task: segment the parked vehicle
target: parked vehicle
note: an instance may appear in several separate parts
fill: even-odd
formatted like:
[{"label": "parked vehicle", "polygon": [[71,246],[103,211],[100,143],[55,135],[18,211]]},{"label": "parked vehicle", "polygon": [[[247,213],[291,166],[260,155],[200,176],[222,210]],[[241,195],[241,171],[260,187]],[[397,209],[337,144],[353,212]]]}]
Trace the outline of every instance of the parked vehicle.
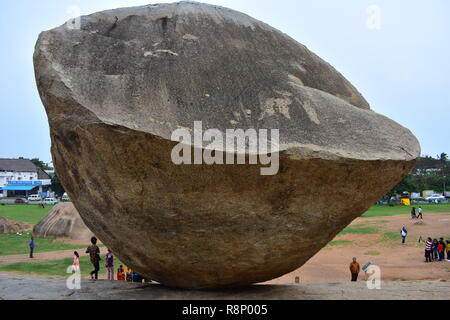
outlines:
[{"label": "parked vehicle", "polygon": [[56,198],[48,197],[50,198],[45,198],[43,202],[46,205],[53,205],[59,202],[58,201]]},{"label": "parked vehicle", "polygon": [[42,198],[37,194],[32,195],[28,196],[28,201],[42,201]]},{"label": "parked vehicle", "polygon": [[445,199],[445,197],[441,195],[435,195],[437,194],[433,195],[429,197],[428,197],[424,199],[430,202],[437,202],[435,203],[442,201],[446,200]]},{"label": "parked vehicle", "polygon": [[28,202],[26,199],[22,198],[19,198],[15,199],[14,203],[17,204],[27,204]]},{"label": "parked vehicle", "polygon": [[70,199],[67,193],[64,193],[62,197],[61,196],[61,201],[64,202],[70,202]]}]

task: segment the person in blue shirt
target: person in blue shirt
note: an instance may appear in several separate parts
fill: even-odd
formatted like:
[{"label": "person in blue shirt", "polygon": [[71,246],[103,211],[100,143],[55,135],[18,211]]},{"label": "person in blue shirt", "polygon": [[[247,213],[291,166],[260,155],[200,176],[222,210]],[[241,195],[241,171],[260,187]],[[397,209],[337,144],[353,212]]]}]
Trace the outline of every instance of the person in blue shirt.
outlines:
[{"label": "person in blue shirt", "polygon": [[134,272],[132,272],[131,277],[132,280],[130,281],[135,282],[142,283],[143,278],[138,273]]},{"label": "person in blue shirt", "polygon": [[403,227],[400,231],[401,236],[402,240],[402,245],[406,244],[405,243],[405,241],[407,234],[408,231],[407,230],[404,225]]},{"label": "person in blue shirt", "polygon": [[34,246],[35,248],[34,239],[32,235],[31,238],[29,242],[30,253],[29,257],[31,258],[35,258],[33,256]]}]

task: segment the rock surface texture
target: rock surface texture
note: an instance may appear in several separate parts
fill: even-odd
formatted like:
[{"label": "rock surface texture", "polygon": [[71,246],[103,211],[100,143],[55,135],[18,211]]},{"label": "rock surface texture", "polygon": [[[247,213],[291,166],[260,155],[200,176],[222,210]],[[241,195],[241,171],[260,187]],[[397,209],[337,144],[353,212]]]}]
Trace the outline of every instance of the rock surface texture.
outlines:
[{"label": "rock surface texture", "polygon": [[190,291],[168,288],[152,283],[139,284],[122,281],[113,281],[101,280],[94,282],[83,279],[80,290],[70,290],[66,287],[66,283],[59,278],[51,278],[47,277],[4,274],[0,274],[0,298],[7,300],[132,300],[410,300],[450,300],[450,283],[437,281],[382,281],[382,290],[368,290],[366,281],[339,283],[305,283],[294,285],[255,285],[241,288],[208,290],[194,290]]},{"label": "rock surface texture", "polygon": [[[187,288],[206,288],[244,285],[276,278],[301,266],[347,225],[400,181],[413,167],[420,152],[419,143],[409,130],[372,110],[358,91],[330,65],[291,38],[273,28],[242,13],[216,6],[183,2],[112,10],[81,17],[79,29],[66,25],[42,33],[37,41],[34,60],[37,85],[49,119],[54,164],[61,181],[86,224],[120,259],[142,275],[168,286]],[[265,177],[260,174],[261,165],[175,165],[171,160],[171,152],[177,142],[171,141],[171,133],[178,128],[193,128],[195,121],[203,120],[203,129],[280,129],[279,174]]]},{"label": "rock surface texture", "polygon": [[22,231],[31,229],[31,225],[27,223],[23,222],[15,221],[5,217],[0,216],[0,234],[14,234]]},{"label": "rock surface texture", "polygon": [[58,203],[53,208],[39,223],[34,226],[33,231],[34,236],[42,237],[61,238],[65,238],[77,240],[84,240],[89,241],[93,234],[84,223],[74,205],[70,203]]}]

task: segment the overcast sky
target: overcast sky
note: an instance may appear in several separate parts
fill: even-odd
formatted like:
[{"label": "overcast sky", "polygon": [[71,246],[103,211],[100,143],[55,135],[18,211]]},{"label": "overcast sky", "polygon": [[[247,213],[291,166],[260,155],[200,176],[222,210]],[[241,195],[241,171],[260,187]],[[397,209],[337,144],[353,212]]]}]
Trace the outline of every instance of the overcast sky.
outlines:
[{"label": "overcast sky", "polygon": [[[389,117],[410,129],[420,141],[423,154],[435,156],[441,152],[450,152],[450,110],[450,18],[450,0],[396,0],[376,1],[354,0],[307,0],[217,0],[204,2],[224,6],[246,13],[275,27],[307,46],[311,50],[330,63],[349,80],[353,83],[369,102],[373,110]],[[120,7],[149,4],[149,1],[89,0],[38,0],[1,1],[0,29],[2,44],[0,52],[0,109],[0,157],[37,157],[47,162],[51,161],[49,131],[46,116],[35,86],[32,58],[35,43],[39,32],[61,25],[72,16],[73,8],[78,8],[83,15],[102,10]],[[173,1],[154,1],[160,3]]]}]

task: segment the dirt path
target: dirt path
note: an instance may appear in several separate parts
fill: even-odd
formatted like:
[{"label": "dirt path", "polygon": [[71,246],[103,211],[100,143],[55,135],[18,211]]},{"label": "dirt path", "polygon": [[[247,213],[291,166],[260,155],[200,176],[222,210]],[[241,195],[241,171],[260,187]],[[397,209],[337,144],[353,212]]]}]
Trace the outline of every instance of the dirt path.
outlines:
[{"label": "dirt path", "polygon": [[[39,262],[47,260],[56,260],[68,258],[73,258],[73,252],[76,251],[82,256],[88,256],[85,253],[85,249],[90,245],[83,240],[75,240],[63,238],[55,240],[55,242],[73,245],[80,245],[80,249],[72,249],[55,251],[41,252],[36,252],[33,254],[35,258],[31,259],[29,258],[29,254],[24,254],[12,255],[0,256],[0,265],[21,262]],[[98,244],[102,253],[106,253],[106,249],[99,240]]]},{"label": "dirt path", "polygon": [[[21,262],[41,262],[47,260],[57,260],[61,259],[70,258],[73,256],[74,249],[70,249],[72,250],[68,250],[48,252],[34,253],[34,258],[30,259],[28,254],[27,254],[0,256],[0,265]],[[80,256],[88,255],[84,253],[84,250],[77,250]]]}]

